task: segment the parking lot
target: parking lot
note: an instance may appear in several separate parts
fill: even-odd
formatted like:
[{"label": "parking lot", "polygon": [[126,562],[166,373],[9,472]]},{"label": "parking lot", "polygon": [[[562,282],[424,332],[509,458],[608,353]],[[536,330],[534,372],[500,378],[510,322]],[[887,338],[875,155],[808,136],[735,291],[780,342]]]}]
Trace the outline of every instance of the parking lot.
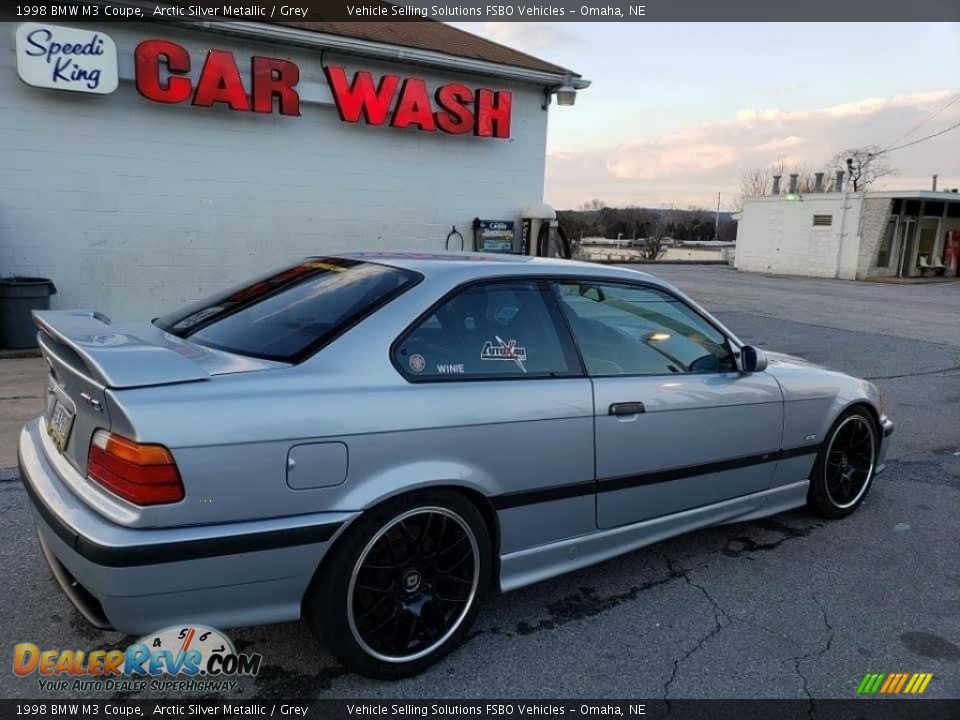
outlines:
[{"label": "parking lot", "polygon": [[[801,356],[873,380],[883,391],[897,426],[886,467],[860,511],[845,520],[828,523],[801,510],[764,520],[699,531],[566,576],[488,600],[466,645],[422,676],[393,684],[373,681],[344,672],[300,624],[228,630],[241,651],[262,653],[265,666],[257,678],[240,683],[232,699],[324,698],[555,697],[628,698],[851,698],[866,672],[933,672],[926,696],[960,698],[960,356],[960,284],[894,285],[747,275],[722,267],[656,267],[656,273],[687,291],[749,343]],[[58,590],[39,554],[26,497],[14,471],[0,468],[0,561],[6,603],[0,624],[5,653],[17,642],[32,642],[45,649],[123,647],[133,639],[89,627]],[[42,403],[41,360],[0,361],[0,467],[15,463],[12,427]],[[35,676],[26,679],[0,672],[1,697],[40,697]]]}]

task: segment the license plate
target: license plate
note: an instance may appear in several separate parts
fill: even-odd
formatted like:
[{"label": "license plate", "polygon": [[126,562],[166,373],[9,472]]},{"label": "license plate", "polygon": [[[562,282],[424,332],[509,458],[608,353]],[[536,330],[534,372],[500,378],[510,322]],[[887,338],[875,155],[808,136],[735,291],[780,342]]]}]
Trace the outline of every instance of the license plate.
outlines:
[{"label": "license plate", "polygon": [[59,451],[63,452],[68,440],[74,417],[73,413],[64,405],[59,401],[55,400],[52,410],[48,416],[47,431],[56,444]]}]

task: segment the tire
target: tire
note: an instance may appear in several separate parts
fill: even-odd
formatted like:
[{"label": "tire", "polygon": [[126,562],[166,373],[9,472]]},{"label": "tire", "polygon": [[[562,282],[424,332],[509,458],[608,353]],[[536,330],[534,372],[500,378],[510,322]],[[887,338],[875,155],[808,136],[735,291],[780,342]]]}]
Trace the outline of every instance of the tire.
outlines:
[{"label": "tire", "polygon": [[873,481],[879,447],[879,435],[877,425],[867,409],[855,407],[844,412],[835,422],[830,430],[813,467],[808,495],[808,505],[814,512],[828,519],[837,519],[850,515],[862,504]]},{"label": "tire", "polygon": [[449,489],[419,492],[386,502],[362,515],[332,549],[305,598],[304,618],[328,649],[350,670],[370,678],[395,679],[416,675],[435,663],[460,644],[475,619],[481,599],[489,587],[493,565],[491,539],[481,512],[466,497]]}]

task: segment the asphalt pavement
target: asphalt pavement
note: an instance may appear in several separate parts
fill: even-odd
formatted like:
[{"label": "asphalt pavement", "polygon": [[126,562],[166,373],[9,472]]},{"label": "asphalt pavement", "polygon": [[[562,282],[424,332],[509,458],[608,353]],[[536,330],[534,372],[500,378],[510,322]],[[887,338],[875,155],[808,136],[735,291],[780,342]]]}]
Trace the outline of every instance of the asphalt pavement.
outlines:
[{"label": "asphalt pavement", "polygon": [[[370,681],[344,671],[299,623],[228,630],[240,650],[263,654],[265,668],[226,697],[237,699],[349,698],[718,698],[852,698],[866,672],[932,672],[926,697],[960,699],[960,284],[890,285],[748,275],[720,267],[661,266],[655,272],[694,296],[748,343],[792,353],[873,380],[884,392],[897,427],[886,465],[861,509],[843,521],[827,522],[803,511],[691,533],[575,573],[488,600],[466,645],[420,677],[398,682]],[[11,653],[14,642],[32,642],[43,648],[121,648],[134,639],[90,628],[59,592],[39,554],[24,491],[12,472],[0,470],[0,576],[4,581],[0,647]],[[38,692],[36,676],[22,679],[0,671],[0,697],[57,697]],[[9,419],[14,402],[2,397],[0,424]],[[13,394],[20,398],[37,389],[18,382]]]}]

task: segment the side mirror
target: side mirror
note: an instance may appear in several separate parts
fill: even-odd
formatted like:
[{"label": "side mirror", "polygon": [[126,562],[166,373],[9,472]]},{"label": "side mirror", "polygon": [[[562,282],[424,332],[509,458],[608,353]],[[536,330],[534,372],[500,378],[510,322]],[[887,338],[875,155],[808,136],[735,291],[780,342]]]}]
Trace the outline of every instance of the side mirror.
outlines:
[{"label": "side mirror", "polygon": [[753,346],[743,346],[740,350],[738,358],[738,366],[741,372],[748,373],[760,372],[766,369],[768,365],[767,357],[763,351]]}]

